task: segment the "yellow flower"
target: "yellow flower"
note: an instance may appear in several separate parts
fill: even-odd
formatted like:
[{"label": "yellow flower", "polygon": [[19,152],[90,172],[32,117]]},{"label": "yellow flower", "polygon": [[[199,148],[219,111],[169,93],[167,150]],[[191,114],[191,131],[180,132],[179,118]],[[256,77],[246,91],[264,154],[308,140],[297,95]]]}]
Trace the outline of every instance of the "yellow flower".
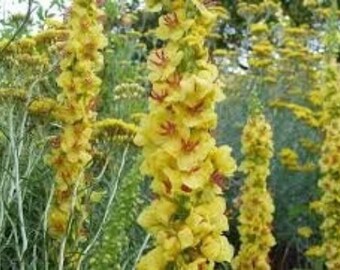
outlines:
[{"label": "yellow flower", "polygon": [[192,170],[193,171],[184,172],[169,168],[164,168],[164,173],[168,178],[169,182],[171,185],[171,191],[175,192],[182,191],[185,193],[189,193],[193,191],[202,190],[209,183],[209,179],[213,172],[214,172],[214,168],[210,161],[206,161],[199,167]]},{"label": "yellow flower", "polygon": [[178,239],[180,243],[181,247],[181,250],[183,250],[192,246],[193,246],[194,242],[194,236],[192,232],[189,227],[186,227],[182,229],[178,232]]},{"label": "yellow flower", "polygon": [[209,236],[205,239],[204,239],[202,244],[201,249],[202,254],[212,261],[221,262],[231,262],[232,256],[233,258],[234,249],[229,243],[225,237],[221,236]]},{"label": "yellow flower", "polygon": [[160,17],[159,22],[159,26],[156,30],[156,35],[161,39],[165,40],[169,39],[173,41],[176,41],[183,37],[184,33],[190,28],[194,21],[186,18],[186,15],[184,10],[180,10],[178,11],[174,11],[173,13],[169,13]]},{"label": "yellow flower", "polygon": [[177,159],[177,164],[179,169],[183,171],[189,171],[193,169],[198,167],[205,159],[214,146],[215,142],[213,138],[208,134],[195,133],[191,135],[189,139],[180,139],[172,141],[164,145],[165,151],[173,157]]},{"label": "yellow flower", "polygon": [[189,128],[183,123],[181,119],[177,119],[177,116],[167,109],[162,107],[155,110],[147,116],[142,119],[141,124],[141,132],[139,132],[135,138],[135,143],[140,146],[144,145],[147,143],[151,143],[157,146],[161,146],[168,141],[179,140],[181,139],[186,140],[189,138],[190,132]]},{"label": "yellow flower", "polygon": [[160,248],[155,248],[146,255],[142,257],[137,267],[137,270],[155,270],[166,269],[169,259],[165,257],[165,255],[164,251]]},{"label": "yellow flower", "polygon": [[199,11],[203,17],[206,24],[209,24],[215,20],[217,16],[207,8],[201,0],[191,0],[192,2],[196,7]]},{"label": "yellow flower", "polygon": [[193,220],[199,221],[200,226],[195,226],[191,225],[195,234],[199,234],[203,236],[206,236],[214,232],[219,231],[224,231],[229,229],[229,225],[227,217],[225,216],[226,206],[225,202],[223,198],[218,196],[214,196],[208,201],[198,205],[193,211],[193,216],[194,220],[189,217],[187,221],[189,225]]},{"label": "yellow flower", "polygon": [[54,208],[50,210],[50,212],[48,222],[49,234],[54,238],[58,238],[66,233],[68,221],[69,219],[69,213],[61,210],[57,208]]},{"label": "yellow flower", "polygon": [[152,202],[152,204],[142,212],[138,219],[138,223],[144,227],[149,229],[152,233],[154,231],[156,232],[160,229],[166,227],[169,223],[172,216],[175,213],[177,208],[175,204],[165,199],[160,199]]},{"label": "yellow flower", "polygon": [[225,176],[229,177],[233,175],[236,170],[237,166],[235,161],[231,156],[232,149],[228,146],[226,145],[215,149],[212,153],[212,154],[211,158],[215,168]]},{"label": "yellow flower", "polygon": [[180,49],[177,46],[172,44],[170,44],[163,49],[157,49],[152,52],[148,60],[147,66],[150,71],[149,78],[152,82],[161,80],[165,80],[169,78],[175,71],[178,66],[182,60],[183,56],[183,52],[178,50]]}]

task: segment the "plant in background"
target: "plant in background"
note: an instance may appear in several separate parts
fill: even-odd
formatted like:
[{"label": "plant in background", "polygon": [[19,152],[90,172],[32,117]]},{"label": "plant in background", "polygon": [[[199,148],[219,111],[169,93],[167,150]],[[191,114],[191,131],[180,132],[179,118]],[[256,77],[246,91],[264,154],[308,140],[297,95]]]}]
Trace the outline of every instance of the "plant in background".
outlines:
[{"label": "plant in background", "polygon": [[107,222],[103,231],[103,240],[95,246],[93,254],[90,258],[90,269],[106,269],[110,266],[110,269],[118,270],[123,268],[123,265],[126,265],[126,252],[131,244],[130,233],[131,229],[133,226],[137,217],[139,208],[139,202],[141,195],[140,184],[142,179],[139,173],[140,159],[137,155],[132,161],[134,163],[131,168],[122,180],[122,184],[117,191],[117,195],[113,203],[113,206],[111,210],[112,214]]},{"label": "plant in background", "polygon": [[69,37],[63,49],[64,57],[60,64],[61,73],[57,81],[63,92],[58,96],[58,109],[54,116],[62,123],[62,133],[54,139],[52,143],[53,148],[47,162],[55,169],[55,188],[53,202],[49,210],[48,227],[49,235],[55,240],[54,244],[59,250],[58,259],[59,269],[62,269],[66,253],[67,264],[71,265],[78,260],[80,254],[79,245],[87,238],[86,223],[88,216],[88,205],[86,205],[86,188],[91,181],[86,171],[92,159],[91,151],[92,151],[90,140],[93,132],[93,125],[96,118],[95,107],[96,99],[100,89],[101,81],[96,74],[102,67],[103,60],[100,51],[106,45],[106,40],[102,33],[102,26],[99,21],[103,15],[94,0],[74,0],[70,12],[68,26],[70,28]]},{"label": "plant in background", "polygon": [[214,111],[216,102],[221,100],[222,96],[217,78],[218,74],[216,67],[208,62],[208,52],[204,45],[205,38],[215,24],[218,8],[213,1],[190,1],[180,0],[166,3],[151,1],[147,1],[147,7],[154,9],[162,9],[167,13],[159,18],[159,26],[156,31],[158,37],[166,42],[165,46],[151,52],[148,60],[149,78],[152,83],[150,98],[149,114],[142,119],[140,130],[135,139],[135,143],[143,147],[144,161],[142,165],[142,172],[153,177],[151,187],[156,199],[139,215],[138,222],[155,238],[155,247],[142,257],[137,267],[139,270],[148,269],[213,269],[216,262],[230,262],[233,255],[233,248],[222,233],[228,230],[228,220],[225,214],[226,208],[224,199],[220,196],[226,183],[226,177],[230,177],[237,166],[231,156],[231,149],[227,146],[217,147],[211,132],[216,128],[217,116]]},{"label": "plant in background", "polygon": [[238,229],[240,236],[241,245],[238,253],[232,264],[234,270],[261,270],[270,269],[269,258],[270,249],[275,245],[275,240],[272,234],[272,225],[274,209],[274,204],[270,193],[267,186],[267,179],[270,174],[270,161],[273,155],[273,136],[271,127],[261,112],[253,110],[243,130],[241,142],[242,142],[242,151],[244,158],[239,168],[246,176],[245,182],[241,189],[239,223]]}]

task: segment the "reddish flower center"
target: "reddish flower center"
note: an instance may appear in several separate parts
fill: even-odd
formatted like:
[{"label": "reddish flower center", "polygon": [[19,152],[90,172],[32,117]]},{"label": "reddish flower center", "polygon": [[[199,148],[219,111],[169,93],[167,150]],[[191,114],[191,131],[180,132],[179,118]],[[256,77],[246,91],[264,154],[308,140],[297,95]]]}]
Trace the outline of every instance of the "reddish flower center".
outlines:
[{"label": "reddish flower center", "polygon": [[182,79],[182,76],[177,72],[174,73],[174,74],[167,79],[167,83],[173,88],[181,86],[180,85],[180,83]]},{"label": "reddish flower center", "polygon": [[89,109],[87,110],[94,111],[95,111],[97,106],[97,101],[94,97],[89,103],[87,107]]},{"label": "reddish flower center", "polygon": [[162,67],[166,66],[167,62],[168,62],[168,58],[165,53],[163,49],[159,49],[154,52],[154,59],[151,59],[150,61],[157,66]]},{"label": "reddish flower center", "polygon": [[156,101],[160,102],[160,103],[164,101],[164,100],[167,96],[168,95],[166,91],[164,90],[160,92],[162,93],[159,93],[154,90],[152,90],[150,94],[150,97]]},{"label": "reddish flower center", "polygon": [[193,190],[191,188],[184,184],[182,184],[181,189],[183,192],[189,193]]},{"label": "reddish flower center", "polygon": [[172,187],[172,186],[171,182],[167,179],[168,180],[163,181],[163,183],[165,187],[166,192],[167,194],[171,193]]},{"label": "reddish flower center", "polygon": [[166,122],[160,125],[160,126],[162,130],[160,133],[162,136],[166,136],[173,135],[175,133],[176,129],[176,125],[173,123],[169,121],[166,121]]},{"label": "reddish flower center", "polygon": [[179,23],[179,21],[176,13],[170,13],[165,15],[164,14],[163,21],[164,19],[164,24],[170,28],[172,28],[176,27]]},{"label": "reddish flower center", "polygon": [[203,0],[203,2],[202,2],[204,6],[208,8],[216,6],[220,4],[220,1],[218,0]]},{"label": "reddish flower center", "polygon": [[216,171],[211,175],[211,180],[217,185],[221,188],[224,188],[225,178],[220,172]]},{"label": "reddish flower center", "polygon": [[197,104],[192,106],[188,106],[188,111],[192,114],[197,114],[202,112],[203,110],[204,112],[204,102],[203,100],[197,103]]},{"label": "reddish flower center", "polygon": [[60,137],[58,136],[53,136],[55,137],[51,138],[50,142],[52,147],[55,148],[59,148],[60,146],[61,140],[60,142]]},{"label": "reddish flower center", "polygon": [[199,145],[199,141],[195,141],[187,140],[182,139],[182,151],[187,152],[191,152]]}]

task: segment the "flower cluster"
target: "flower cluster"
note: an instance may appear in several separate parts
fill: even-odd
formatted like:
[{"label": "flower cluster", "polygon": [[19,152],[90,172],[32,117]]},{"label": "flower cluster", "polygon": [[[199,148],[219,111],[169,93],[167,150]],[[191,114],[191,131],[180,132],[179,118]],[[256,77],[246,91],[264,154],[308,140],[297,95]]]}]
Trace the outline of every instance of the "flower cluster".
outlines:
[{"label": "flower cluster", "polygon": [[49,45],[56,46],[56,44],[63,42],[69,37],[69,29],[67,29],[66,25],[59,21],[56,21],[51,19],[47,19],[45,22],[45,29],[37,34],[33,37],[38,47]]},{"label": "flower cluster", "polygon": [[27,97],[27,93],[26,90],[22,89],[6,88],[0,88],[0,101],[14,101],[12,100],[21,101],[26,101]]},{"label": "flower cluster", "polygon": [[46,97],[42,98],[38,98],[34,100],[30,103],[28,107],[28,111],[33,115],[42,116],[50,115],[56,108],[57,104],[55,100],[51,98],[47,98]]},{"label": "flower cluster", "polygon": [[106,119],[96,122],[94,126],[94,137],[103,137],[107,138],[118,139],[120,140],[124,138],[126,142],[127,141],[131,140],[136,134],[137,130],[137,127],[133,124],[125,122],[121,119],[109,118],[110,119]]},{"label": "flower cluster", "polygon": [[268,18],[276,14],[280,9],[280,5],[278,1],[272,0],[259,1],[249,0],[242,0],[238,2],[237,7],[237,11],[238,15],[245,19],[248,23],[255,22],[259,20],[261,18],[266,17]]},{"label": "flower cluster", "polygon": [[134,99],[142,98],[144,96],[145,92],[145,88],[144,88],[138,84],[134,83],[122,83],[115,87],[114,92],[114,100],[117,101],[127,99],[127,100]]},{"label": "flower cluster", "polygon": [[251,59],[249,60],[251,67],[259,69],[267,68],[272,65],[273,61],[273,55],[274,47],[271,43],[269,37],[269,30],[267,24],[263,22],[259,22],[250,26],[250,30],[253,38],[252,53]]},{"label": "flower cluster", "polygon": [[149,0],[145,3],[150,9],[157,10],[163,8],[167,13],[159,18],[159,26],[156,31],[157,37],[165,41],[165,46],[151,52],[148,60],[149,78],[152,83],[152,89],[150,95],[150,112],[141,121],[141,126],[135,139],[136,144],[143,147],[144,160],[142,166],[142,172],[153,177],[151,188],[155,198],[139,217],[138,222],[155,238],[155,247],[142,258],[138,265],[138,270],[155,269],[184,269],[199,270],[213,269],[216,262],[230,261],[234,250],[222,233],[228,230],[228,220],[225,214],[227,204],[220,195],[226,183],[226,178],[231,176],[237,166],[231,156],[231,149],[227,146],[217,147],[211,132],[216,128],[217,116],[214,111],[216,102],[220,101],[223,97],[217,78],[217,67],[208,62],[209,57],[208,52],[204,45],[205,39],[216,21],[218,9],[215,1],[190,0],[162,1]]},{"label": "flower cluster", "polygon": [[8,43],[9,41],[5,39],[0,41],[0,50],[4,50],[3,52],[4,56],[3,58],[16,68],[23,69],[29,69],[33,71],[40,72],[44,70],[48,66],[49,62],[49,58],[46,51],[39,51],[37,48],[37,44],[36,40],[32,37],[25,37],[14,42]]},{"label": "flower cluster", "polygon": [[101,68],[103,60],[100,51],[106,45],[106,40],[102,33],[102,26],[98,20],[102,14],[94,0],[74,0],[70,13],[68,25],[70,29],[69,38],[64,48],[64,58],[60,64],[61,73],[56,81],[62,90],[57,99],[58,105],[54,115],[62,125],[62,131],[60,135],[55,137],[52,143],[52,150],[47,162],[55,169],[55,191],[52,205],[49,212],[48,229],[50,236],[58,241],[70,234],[76,245],[87,236],[84,223],[88,215],[84,199],[88,178],[85,171],[92,159],[90,141],[93,131],[93,124],[96,118],[95,107],[96,97],[100,90],[101,80],[96,76],[96,72]]},{"label": "flower cluster", "polygon": [[267,187],[267,182],[266,180],[270,173],[269,167],[273,152],[272,132],[270,126],[266,121],[264,116],[260,114],[254,114],[248,121],[243,131],[242,138],[242,152],[245,156],[245,158],[240,166],[240,170],[247,176],[242,190],[239,220],[239,229],[241,244],[240,250],[233,262],[233,269],[238,270],[258,270],[271,269],[268,260],[268,255],[271,247],[275,245],[275,240],[271,232],[273,217],[274,207],[272,199]]}]

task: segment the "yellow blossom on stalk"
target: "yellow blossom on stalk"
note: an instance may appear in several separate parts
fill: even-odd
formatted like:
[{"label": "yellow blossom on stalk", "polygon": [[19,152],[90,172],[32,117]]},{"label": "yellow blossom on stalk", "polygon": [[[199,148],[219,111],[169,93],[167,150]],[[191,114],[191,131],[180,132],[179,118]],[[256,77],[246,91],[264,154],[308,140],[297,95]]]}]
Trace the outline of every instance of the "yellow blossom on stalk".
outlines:
[{"label": "yellow blossom on stalk", "polygon": [[216,67],[208,62],[208,51],[203,44],[221,11],[214,1],[186,0],[166,1],[150,1],[146,3],[147,7],[157,10],[161,9],[168,12],[159,19],[160,26],[156,31],[157,37],[165,41],[164,47],[151,52],[148,60],[149,78],[152,84],[150,95],[149,114],[142,116],[140,127],[134,140],[136,144],[143,147],[144,160],[141,169],[143,173],[152,177],[151,188],[156,197],[138,218],[138,223],[153,236],[155,247],[142,257],[137,267],[138,270],[164,270],[168,269],[191,270],[213,270],[216,262],[230,262],[233,255],[233,248],[222,233],[228,230],[228,220],[225,214],[227,205],[220,195],[227,184],[227,178],[231,177],[237,166],[231,156],[231,148],[226,146],[218,147],[211,133],[217,126],[217,116],[215,112],[215,104],[223,98]]},{"label": "yellow blossom on stalk", "polygon": [[299,119],[303,121],[310,126],[316,128],[318,128],[320,125],[319,115],[315,112],[314,112],[309,108],[296,104],[278,100],[276,101],[271,102],[270,106],[276,108],[284,108],[288,109]]},{"label": "yellow blossom on stalk", "polygon": [[299,142],[303,148],[311,152],[312,153],[320,153],[321,146],[320,143],[319,143],[307,138],[302,138],[298,140],[300,141]]},{"label": "yellow blossom on stalk", "polygon": [[297,231],[298,235],[299,235],[304,238],[310,238],[313,233],[312,229],[310,227],[306,226],[304,227],[299,227]]},{"label": "yellow blossom on stalk", "polygon": [[[66,249],[66,255],[67,263],[71,263],[73,259],[78,258],[79,243],[88,237],[85,224],[88,214],[88,207],[85,203],[86,187],[89,180],[86,173],[86,169],[92,159],[91,139],[93,132],[93,125],[96,119],[95,106],[96,97],[100,89],[101,80],[96,76],[96,72],[100,69],[103,61],[100,51],[104,47],[106,42],[102,33],[102,26],[99,21],[102,13],[98,8],[95,0],[74,0],[71,9],[68,23],[69,35],[64,47],[64,57],[60,63],[61,73],[58,78],[57,82],[62,91],[57,98],[57,103],[53,110],[53,116],[61,123],[62,129],[61,134],[51,140],[52,151],[47,159],[55,172],[55,191],[52,205],[49,212],[48,225],[48,230],[51,237],[56,240],[56,245],[66,237],[74,244]],[[74,221],[69,224],[71,217]]]},{"label": "yellow blossom on stalk", "polygon": [[242,135],[242,152],[245,157],[239,169],[246,175],[245,183],[242,189],[240,212],[238,220],[240,224],[238,228],[241,242],[240,250],[232,264],[234,270],[258,270],[271,269],[268,260],[268,255],[271,247],[275,245],[275,240],[271,232],[271,226],[273,219],[274,205],[270,194],[267,188],[267,178],[270,173],[269,167],[271,159],[273,155],[273,144],[271,127],[266,121],[264,116],[260,114],[254,114],[247,122]]},{"label": "yellow blossom on stalk", "polygon": [[279,154],[281,164],[289,169],[289,170],[294,171],[301,171],[308,172],[315,171],[316,167],[316,165],[311,162],[309,162],[305,164],[300,164],[299,157],[297,153],[292,149],[288,148],[282,148]]}]

